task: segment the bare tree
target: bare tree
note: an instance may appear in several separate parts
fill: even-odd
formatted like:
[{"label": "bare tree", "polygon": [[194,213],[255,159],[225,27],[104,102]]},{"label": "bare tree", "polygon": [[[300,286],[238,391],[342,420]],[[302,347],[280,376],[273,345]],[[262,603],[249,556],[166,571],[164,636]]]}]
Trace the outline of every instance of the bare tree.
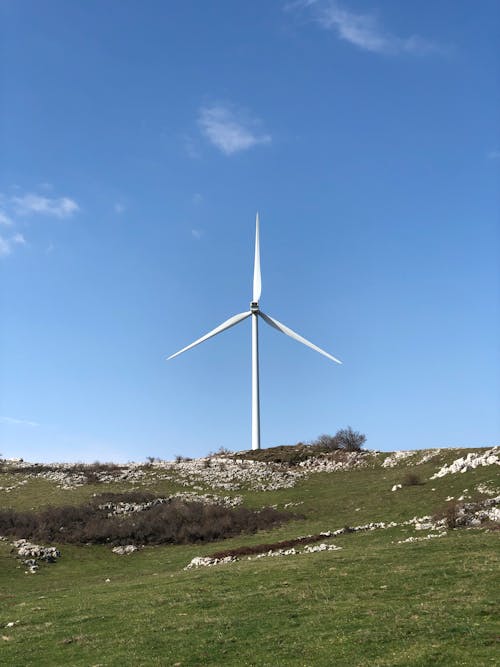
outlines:
[{"label": "bare tree", "polygon": [[338,430],[334,437],[336,443],[338,448],[348,451],[360,451],[367,439],[365,435],[359,432],[355,431],[349,426],[347,428]]}]

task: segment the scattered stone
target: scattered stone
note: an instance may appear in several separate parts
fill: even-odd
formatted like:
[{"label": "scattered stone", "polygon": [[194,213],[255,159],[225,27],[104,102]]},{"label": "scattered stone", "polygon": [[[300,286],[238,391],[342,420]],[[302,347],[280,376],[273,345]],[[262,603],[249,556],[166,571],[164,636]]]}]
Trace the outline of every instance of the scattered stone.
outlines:
[{"label": "scattered stone", "polygon": [[310,457],[298,464],[302,468],[306,469],[310,472],[329,472],[344,471],[367,466],[369,462],[367,456],[368,452],[347,452],[342,454],[342,458],[338,459],[335,455],[331,456],[326,455],[319,457]]},{"label": "scattered stone", "polygon": [[469,453],[465,456],[457,459],[450,464],[442,466],[430,479],[430,480],[439,478],[449,474],[463,473],[481,466],[500,465],[499,447],[496,446],[483,453],[473,452]]},{"label": "scattered stone", "polygon": [[439,448],[437,449],[433,449],[425,451],[425,452],[420,460],[416,462],[416,465],[420,465],[426,463],[434,458],[443,451]]},{"label": "scattered stone", "polygon": [[445,532],[438,533],[429,533],[428,535],[421,537],[413,537],[411,536],[403,540],[400,540],[396,542],[398,544],[418,542],[446,536],[448,534]]},{"label": "scattered stone", "polygon": [[54,563],[61,555],[60,551],[54,547],[46,547],[34,544],[24,539],[18,539],[11,544],[17,551],[17,555],[21,560],[23,564],[27,567],[26,573],[35,574],[39,569],[39,561]]},{"label": "scattered stone", "polygon": [[150,501],[142,503],[130,502],[119,502],[117,503],[109,502],[99,505],[97,509],[104,510],[109,510],[108,517],[115,515],[124,515],[144,511],[155,506],[168,503],[175,499],[179,499],[188,502],[199,502],[205,504],[219,505],[227,507],[234,507],[240,505],[243,501],[242,496],[220,496],[213,494],[201,494],[189,492],[180,492],[164,497],[156,498]]},{"label": "scattered stone", "polygon": [[416,451],[409,450],[407,451],[397,451],[392,453],[383,460],[382,467],[385,468],[392,468],[396,466],[403,461],[415,455]]},{"label": "scattered stone", "polygon": [[5,491],[3,492],[9,493],[17,488],[18,488],[27,484],[28,483],[28,479],[23,479],[18,482],[10,486],[8,486],[4,487],[0,486],[0,491]]},{"label": "scattered stone", "polygon": [[22,558],[33,558],[51,563],[55,562],[61,555],[59,551],[56,547],[46,547],[34,544],[24,539],[18,539],[11,544],[18,550],[18,555]]},{"label": "scattered stone", "polygon": [[322,543],[318,545],[306,545],[304,548],[303,553],[314,553],[324,551],[333,551],[343,549],[333,544]]},{"label": "scattered stone", "polygon": [[138,547],[132,544],[127,545],[123,546],[118,546],[112,549],[112,552],[119,555],[128,555],[138,550]]},{"label": "scattered stone", "polygon": [[289,502],[284,504],[282,508],[286,509],[290,507],[299,506],[305,503],[303,502],[305,501],[299,501],[297,502]]},{"label": "scattered stone", "polygon": [[184,568],[186,570],[194,568],[203,567],[210,567],[219,564],[235,562],[238,560],[236,557],[228,556],[220,559],[207,557],[197,557],[193,558],[189,564]]},{"label": "scattered stone", "polygon": [[478,484],[476,488],[478,492],[484,495],[495,496],[500,494],[500,488],[493,485],[493,481],[487,481],[486,483]]},{"label": "scattered stone", "polygon": [[269,491],[293,487],[298,481],[306,476],[306,471],[297,468],[291,469],[289,467],[278,464],[225,457],[211,457],[187,461],[183,460],[178,462],[162,462],[156,465],[175,474],[167,478],[175,479],[184,486],[193,488],[199,486],[222,489],[232,491],[248,488],[258,491]]},{"label": "scattered stone", "polygon": [[53,463],[45,464],[20,461],[8,461],[16,471],[22,470],[26,478],[12,487],[2,490],[10,490],[28,482],[29,479],[45,479],[55,482],[59,488],[70,490],[84,485],[90,482],[96,483],[111,483],[123,481],[132,482],[141,482],[146,474],[143,468],[144,464],[133,463],[121,464],[113,464],[108,467],[103,463],[101,469],[96,469],[96,464]]}]

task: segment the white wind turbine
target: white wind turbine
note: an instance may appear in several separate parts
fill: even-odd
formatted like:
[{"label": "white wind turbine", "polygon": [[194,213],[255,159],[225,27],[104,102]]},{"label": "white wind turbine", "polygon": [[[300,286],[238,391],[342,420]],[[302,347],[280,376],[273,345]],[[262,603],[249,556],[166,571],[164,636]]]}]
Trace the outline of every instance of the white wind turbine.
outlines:
[{"label": "white wind turbine", "polygon": [[169,357],[167,361],[194,347],[249,317],[252,317],[252,450],[260,449],[260,416],[258,338],[258,317],[262,318],[266,323],[274,328],[325,356],[335,362],[341,364],[342,362],[298,334],[283,324],[262,312],[259,307],[259,301],[261,294],[260,248],[259,239],[259,217],[257,212],[256,219],[256,231],[253,288],[253,299],[250,305],[250,310],[233,316],[208,333]]}]

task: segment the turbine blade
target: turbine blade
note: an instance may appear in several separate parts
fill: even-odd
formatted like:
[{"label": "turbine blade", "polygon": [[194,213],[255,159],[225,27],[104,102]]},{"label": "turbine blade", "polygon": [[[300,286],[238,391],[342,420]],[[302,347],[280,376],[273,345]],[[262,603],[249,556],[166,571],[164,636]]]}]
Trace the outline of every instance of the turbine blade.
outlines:
[{"label": "turbine blade", "polygon": [[259,310],[259,315],[263,318],[265,322],[274,328],[283,333],[303,344],[309,347],[337,363],[342,364],[342,362],[328,353],[304,338],[283,324],[260,311]]},{"label": "turbine blade", "polygon": [[167,358],[169,360],[196,346],[227,329],[237,324],[251,315],[251,311],[238,314],[230,318],[197,340]]},{"label": "turbine blade", "polygon": [[255,249],[254,269],[253,284],[253,302],[258,302],[260,298],[262,286],[261,283],[260,255],[259,228],[259,215],[257,212],[256,217],[256,226]]}]

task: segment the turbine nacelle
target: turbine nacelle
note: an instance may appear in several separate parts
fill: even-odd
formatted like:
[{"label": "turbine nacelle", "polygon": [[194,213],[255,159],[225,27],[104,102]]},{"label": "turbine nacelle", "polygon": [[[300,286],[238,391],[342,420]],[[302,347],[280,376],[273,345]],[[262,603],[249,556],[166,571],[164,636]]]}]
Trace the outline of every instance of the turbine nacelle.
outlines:
[{"label": "turbine nacelle", "polygon": [[258,302],[252,301],[250,304],[250,311],[253,313],[259,313],[259,307]]}]

